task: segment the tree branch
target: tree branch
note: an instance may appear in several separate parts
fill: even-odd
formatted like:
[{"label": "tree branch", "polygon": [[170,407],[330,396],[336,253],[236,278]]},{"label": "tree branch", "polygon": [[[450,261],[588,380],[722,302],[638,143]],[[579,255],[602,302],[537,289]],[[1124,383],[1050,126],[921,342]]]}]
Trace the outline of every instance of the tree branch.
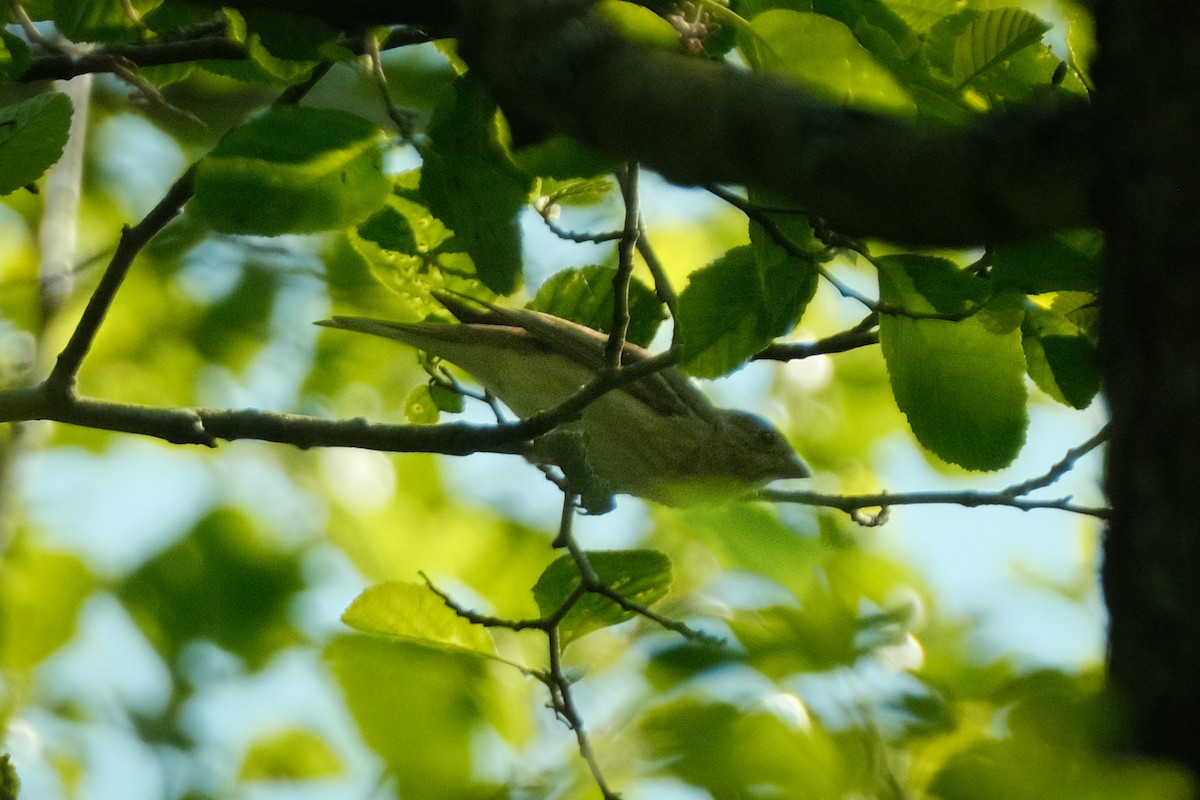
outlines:
[{"label": "tree branch", "polygon": [[1090,192],[1098,166],[1091,135],[1091,113],[1085,104],[1053,94],[1011,112],[990,114],[964,126],[934,125],[850,110],[818,99],[796,85],[728,65],[635,46],[600,21],[587,0],[461,0],[460,53],[503,108],[518,144],[536,141],[551,133],[565,133],[613,157],[638,161],[683,184],[730,183],[770,189],[799,202],[839,232],[918,245],[963,246],[1024,237],[1095,222]]},{"label": "tree branch", "polygon": [[[1082,506],[1072,503],[1070,497],[1040,500],[1025,497],[1031,492],[1051,485],[1072,469],[1079,458],[1097,448],[1108,439],[1110,427],[1106,426],[1081,445],[1071,449],[1057,462],[1041,475],[994,492],[962,491],[938,491],[891,494],[886,492],[870,495],[829,495],[812,492],[791,492],[766,489],[756,494],[757,498],[773,502],[784,502],[833,508],[848,512],[859,524],[870,525],[882,524],[890,507],[901,505],[921,505],[950,504],[968,507],[1003,506],[1024,510],[1043,509],[1055,509],[1108,520],[1112,509]],[[880,514],[873,516],[859,514],[863,508],[882,508]]]}]

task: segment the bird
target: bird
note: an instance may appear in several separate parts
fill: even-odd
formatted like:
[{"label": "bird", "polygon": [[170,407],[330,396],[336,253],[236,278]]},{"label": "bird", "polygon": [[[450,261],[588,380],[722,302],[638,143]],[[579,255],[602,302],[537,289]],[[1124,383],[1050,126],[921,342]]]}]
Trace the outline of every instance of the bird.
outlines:
[{"label": "bird", "polygon": [[[775,480],[811,477],[812,471],[779,431],[760,417],[742,411],[715,407],[687,377],[669,366],[606,393],[587,405],[579,418],[540,438],[552,444],[541,449],[537,460],[560,467],[587,510],[598,514],[612,507],[614,494],[627,494],[675,507],[714,503],[739,498]],[[402,342],[461,368],[523,419],[558,406],[607,368],[607,334],[544,312],[503,307],[442,292],[433,295],[460,324],[396,322],[371,318],[338,316],[316,323],[326,327],[375,335]],[[626,368],[654,357],[649,351],[626,341],[620,358]]]}]

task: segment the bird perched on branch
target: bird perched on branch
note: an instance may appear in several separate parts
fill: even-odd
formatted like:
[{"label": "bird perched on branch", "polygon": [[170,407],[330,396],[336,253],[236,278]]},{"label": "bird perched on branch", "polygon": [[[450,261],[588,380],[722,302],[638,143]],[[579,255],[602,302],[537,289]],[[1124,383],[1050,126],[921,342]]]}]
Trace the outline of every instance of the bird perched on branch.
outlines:
[{"label": "bird perched on branch", "polygon": [[[670,366],[601,395],[584,408],[580,416],[536,441],[534,460],[559,466],[588,511],[609,509],[612,494],[624,493],[671,505],[687,505],[733,499],[777,479],[810,477],[811,472],[779,431],[763,420],[745,412],[716,408],[686,377]],[[483,305],[480,309],[450,294],[436,293],[436,297],[462,324],[402,323],[367,318],[337,317],[317,323],[329,327],[372,334],[403,342],[462,368],[522,418],[557,407],[606,369],[606,334],[542,312]],[[625,368],[652,358],[652,353],[626,342],[620,359]]]}]

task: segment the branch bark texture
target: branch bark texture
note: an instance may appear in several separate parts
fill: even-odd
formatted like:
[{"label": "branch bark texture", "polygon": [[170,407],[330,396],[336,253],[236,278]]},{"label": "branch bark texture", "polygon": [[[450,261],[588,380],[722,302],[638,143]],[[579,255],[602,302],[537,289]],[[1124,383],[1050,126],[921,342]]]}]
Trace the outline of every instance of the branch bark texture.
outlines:
[{"label": "branch bark texture", "polygon": [[774,190],[791,198],[841,232],[918,245],[970,245],[1024,237],[1051,230],[1088,225],[1092,220],[1090,189],[1094,164],[1087,109],[1052,97],[1014,113],[992,115],[964,127],[925,124],[850,110],[820,100],[794,84],[723,64],[640,47],[621,38],[591,11],[589,0],[504,0],[462,0],[460,52],[503,108],[518,142],[564,132],[614,157],[638,161],[683,184],[736,183]]},{"label": "branch bark texture", "polygon": [[1105,165],[1102,213],[1107,242],[1102,339],[1103,370],[1113,424],[1105,482],[1114,512],[1106,535],[1103,580],[1109,615],[1109,662],[1111,681],[1127,703],[1131,724],[1127,745],[1136,752],[1183,762],[1200,778],[1200,550],[1200,520],[1195,511],[1195,495],[1200,476],[1200,318],[1195,306],[1200,294],[1200,150],[1195,145],[1200,126],[1200,63],[1194,56],[1200,37],[1200,6],[1184,2],[1103,0],[1095,8],[1102,59],[1097,68],[1099,125]]},{"label": "branch bark texture", "polygon": [[936,125],[849,110],[820,99],[793,83],[723,64],[638,46],[622,38],[592,10],[595,0],[407,0],[357,0],[340,4],[259,0],[235,0],[221,5],[305,11],[350,30],[365,24],[408,24],[457,37],[461,54],[504,111],[518,144],[535,142],[551,134],[567,134],[616,159],[637,161],[683,184],[730,183],[775,190],[843,234],[928,246],[972,246],[1028,237],[1050,231],[1094,225],[1092,190],[1097,168],[1089,107],[1050,95],[1017,111],[988,115],[967,126]]}]

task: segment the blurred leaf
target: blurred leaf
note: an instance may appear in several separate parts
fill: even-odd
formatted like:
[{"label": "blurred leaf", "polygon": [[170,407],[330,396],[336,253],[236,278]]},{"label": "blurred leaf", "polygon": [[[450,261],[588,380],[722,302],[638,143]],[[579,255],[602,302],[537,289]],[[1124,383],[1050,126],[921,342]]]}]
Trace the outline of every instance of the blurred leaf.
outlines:
[{"label": "blurred leaf", "polygon": [[29,65],[31,56],[28,46],[21,38],[6,30],[0,29],[0,80],[13,80],[25,72]]},{"label": "blurred leaf", "polygon": [[702,641],[682,640],[673,640],[662,648],[656,650],[646,666],[645,675],[657,692],[665,692],[698,675],[727,666],[745,663],[747,659],[744,651],[729,646],[724,643],[716,644]]},{"label": "blurred leaf", "polygon": [[245,269],[237,285],[222,298],[206,307],[195,330],[194,339],[197,351],[207,360],[223,364],[233,369],[243,368],[268,341],[270,318],[281,288],[278,271],[252,262]]},{"label": "blurred leaf", "polygon": [[381,206],[390,190],[390,181],[382,172],[381,131],[366,120],[338,111],[287,106],[274,108],[249,123],[228,133],[198,167],[192,207],[220,232],[267,235],[311,232],[353,225]]},{"label": "blurred leaf", "polygon": [[663,703],[648,713],[642,728],[650,756],[683,781],[707,791],[713,798],[775,797],[800,798],[846,798],[853,797],[890,798],[873,751],[860,732],[848,731],[840,740],[809,724],[803,706],[794,695],[778,695],[757,708],[739,708],[729,704],[685,698]]},{"label": "blurred leaf", "polygon": [[[898,407],[903,411],[918,442],[943,460],[974,470],[995,470],[1011,464],[1023,444],[1028,420],[1023,376],[1025,368],[1019,330],[1008,314],[995,315],[982,311],[959,321],[911,318],[887,314],[880,318],[880,342]],[[970,283],[951,278],[942,260],[916,256],[890,256],[878,259],[881,302],[916,312],[934,311],[953,313],[970,300]]]},{"label": "blurred leaf", "polygon": [[558,180],[587,179],[614,171],[617,162],[594,151],[572,138],[558,135],[516,150],[512,155],[513,161],[526,174]]},{"label": "blurred leaf", "polygon": [[127,11],[132,8],[139,16],[160,4],[161,0],[71,0],[56,3],[54,20],[57,28],[65,37],[76,42],[94,42],[107,44],[133,42],[141,35],[137,21]]},{"label": "blurred leaf", "polygon": [[1066,4],[1064,11],[1068,18],[1067,47],[1073,66],[1081,72],[1090,89],[1090,70],[1095,51],[1095,24],[1090,11],[1083,3],[1071,2]]},{"label": "blurred leaf", "polygon": [[1029,374],[1040,388],[1060,403],[1079,409],[1086,408],[1099,391],[1100,379],[1096,350],[1090,338],[1076,325],[1060,314],[1034,306],[1027,311],[1022,331],[1022,342]]},{"label": "blurred leaf", "polygon": [[72,114],[72,105],[66,95],[58,92],[46,92],[0,109],[0,195],[4,195],[35,181],[59,159],[68,137]]},{"label": "blurred leaf", "polygon": [[238,779],[246,781],[301,781],[336,776],[344,773],[345,769],[341,761],[324,739],[311,731],[300,729],[288,729],[252,742],[238,771]]},{"label": "blurred leaf", "polygon": [[912,29],[918,32],[925,32],[938,21],[957,10],[960,6],[959,0],[893,0],[886,5],[903,19]]},{"label": "blurred leaf", "polygon": [[438,596],[426,586],[419,584],[391,581],[367,588],[352,603],[341,616],[346,625],[364,632],[412,640],[421,644],[487,655],[495,654],[495,646],[486,628],[471,623],[458,615]]},{"label": "blurred leaf", "polygon": [[483,89],[472,78],[458,78],[448,97],[436,109],[428,131],[430,141],[423,149],[424,166],[421,173],[420,189],[432,212],[454,230],[474,262],[479,279],[491,290],[501,295],[511,294],[521,282],[521,239],[517,216],[529,198],[532,180],[516,168],[500,145],[495,106]]},{"label": "blurred leaf", "polygon": [[20,793],[21,783],[19,777],[8,753],[2,753],[0,757],[0,800],[16,800]]},{"label": "blurred leaf", "polygon": [[816,289],[815,273],[810,267],[801,267],[792,259],[778,259],[763,266],[754,247],[741,245],[728,251],[716,261],[693,273],[679,300],[680,354],[682,371],[697,377],[714,377],[728,373],[792,327]]},{"label": "blurred leaf", "polygon": [[432,394],[430,385],[426,383],[414,387],[405,400],[404,409],[405,417],[410,424],[427,425],[436,424],[440,417],[440,409]]},{"label": "blurred leaf", "polygon": [[540,193],[550,204],[570,206],[591,206],[603,201],[613,193],[615,186],[613,181],[606,177],[573,178],[559,179],[543,177],[541,181]]},{"label": "blurred leaf", "polygon": [[1142,761],[1101,761],[1086,754],[1073,754],[1047,742],[1027,737],[1011,737],[1001,741],[985,741],[951,757],[929,787],[940,800],[1057,800],[1065,796],[1075,800],[1191,800],[1195,787],[1182,768]]},{"label": "blurred leaf", "polygon": [[1098,292],[1102,238],[1095,231],[1073,231],[1040,238],[1027,242],[999,247],[993,254],[990,276],[996,291],[1014,290],[1029,294],[1062,291]]},{"label": "blurred leaf", "polygon": [[306,79],[311,75],[316,60],[309,58],[292,58],[274,55],[272,48],[277,46],[281,51],[296,54],[309,51],[306,33],[310,33],[315,21],[300,15],[291,14],[292,25],[300,35],[289,34],[272,23],[272,12],[263,8],[261,16],[251,12],[259,10],[226,8],[221,11],[226,21],[226,37],[244,46],[249,58],[230,60],[213,60],[202,62],[207,71],[245,83],[294,84]]},{"label": "blurred leaf", "polygon": [[273,59],[292,61],[316,61],[336,58],[351,59],[354,54],[336,44],[342,33],[319,18],[290,10],[283,10],[268,8],[244,8],[237,12],[242,16],[251,35],[250,45],[255,37],[261,46]]},{"label": "blurred leaf", "polygon": [[916,110],[915,102],[906,90],[887,69],[880,65],[845,24],[822,14],[783,10],[770,10],[754,17],[751,22],[752,35],[743,35],[742,50],[752,67],[759,71],[784,73],[816,93],[849,107],[894,114],[911,114]]},{"label": "blurred leaf", "polygon": [[680,34],[667,20],[645,7],[623,0],[601,0],[597,4],[597,12],[626,39],[642,46],[668,50],[676,52],[680,51]]},{"label": "blurred leaf", "polygon": [[723,567],[751,572],[771,579],[797,594],[803,593],[814,579],[814,567],[831,555],[831,551],[814,535],[803,535],[781,522],[778,509],[756,504],[737,503],[708,508],[680,509],[661,509],[656,512],[660,525],[681,524],[686,527],[685,536],[699,538]]},{"label": "blurred leaf", "polygon": [[[667,595],[671,581],[671,562],[664,553],[648,550],[626,550],[622,551],[591,551],[586,555],[600,581],[631,602],[648,607]],[[631,619],[635,615],[608,599],[593,593],[587,593],[576,603],[560,624],[561,641],[564,645],[590,632]],[[541,575],[533,588],[534,597],[543,617],[556,612],[580,585],[579,569],[571,556],[562,556],[551,563]]]},{"label": "blurred leaf", "polygon": [[428,383],[431,398],[439,411],[455,414],[462,413],[465,403],[464,394],[440,383]]},{"label": "blurred leaf", "polygon": [[769,677],[777,679],[804,672],[816,672],[854,665],[863,653],[856,643],[858,617],[854,610],[838,602],[826,591],[814,591],[806,594],[802,608],[779,606],[737,613],[729,623],[746,652],[747,661]]},{"label": "blurred leaf", "polygon": [[185,537],[131,574],[116,590],[119,597],[150,640],[172,663],[186,644],[196,639],[207,639],[245,659],[253,668],[262,664],[281,647],[292,644],[299,638],[289,622],[289,610],[295,594],[305,586],[299,564],[292,554],[270,547],[249,517],[232,509],[218,509],[199,521]]},{"label": "blurred leaf", "polygon": [[[563,270],[556,273],[542,286],[528,308],[557,316],[605,333],[611,332],[613,317],[613,280],[617,270],[606,266],[590,266]],[[665,317],[662,305],[653,290],[634,277],[629,283],[629,326],[625,340],[644,347],[650,344],[661,322]]]},{"label": "blurred leaf", "polygon": [[22,539],[17,539],[0,558],[0,665],[12,670],[28,670],[69,640],[73,634],[79,609],[95,586],[95,580],[81,561],[71,554],[30,548]]},{"label": "blurred leaf", "polygon": [[438,800],[489,800],[497,796],[497,786],[473,779],[474,745],[484,719],[481,704],[498,690],[478,655],[361,635],[335,637],[325,653],[365,742],[383,759],[389,775],[394,779],[398,796]]}]

